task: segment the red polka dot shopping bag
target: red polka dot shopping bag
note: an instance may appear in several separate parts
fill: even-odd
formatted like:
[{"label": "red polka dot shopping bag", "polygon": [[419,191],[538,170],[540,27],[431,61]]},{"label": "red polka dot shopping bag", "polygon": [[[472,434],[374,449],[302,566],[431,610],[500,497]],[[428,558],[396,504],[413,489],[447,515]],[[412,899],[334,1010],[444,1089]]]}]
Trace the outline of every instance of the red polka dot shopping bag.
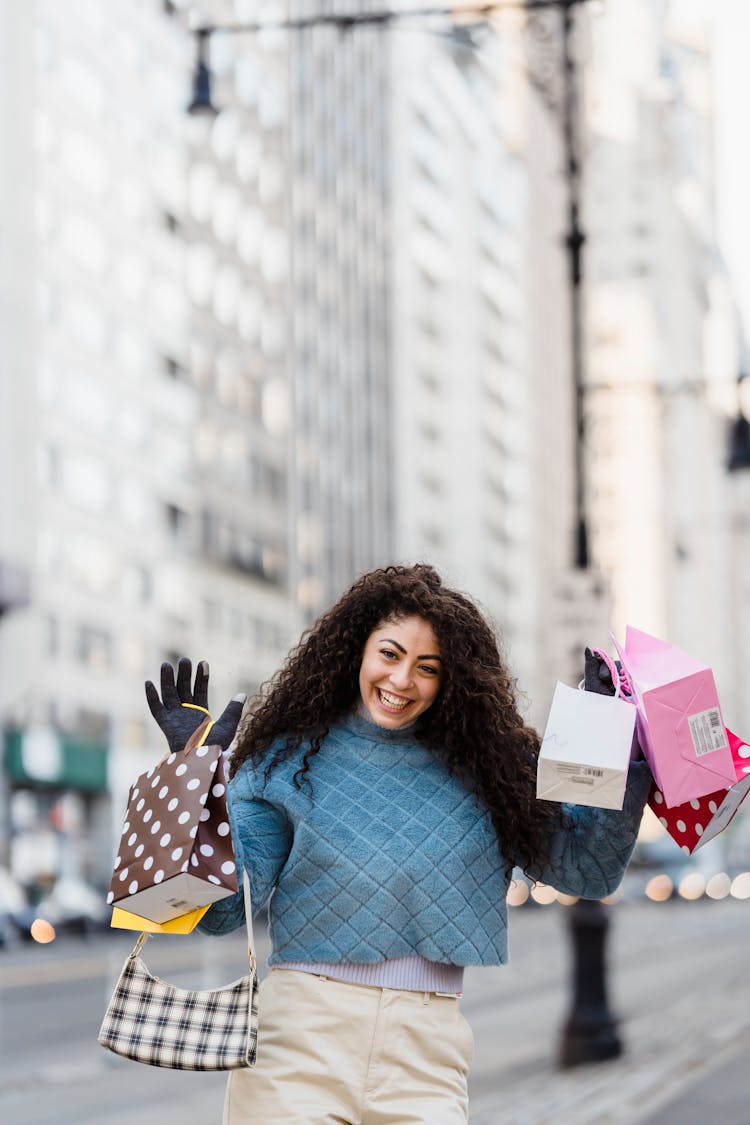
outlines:
[{"label": "red polka dot shopping bag", "polygon": [[238,884],[227,810],[222,749],[217,745],[196,745],[201,727],[183,751],[174,753],[138,777],[131,789],[107,901],[153,923],[165,923],[237,892]]},{"label": "red polka dot shopping bag", "polygon": [[750,746],[725,727],[727,739],[732,753],[736,776],[736,783],[728,789],[720,789],[708,795],[693,799],[679,806],[668,808],[661,790],[654,784],[648,802],[660,822],[686,854],[691,854],[727,827],[750,789]]}]

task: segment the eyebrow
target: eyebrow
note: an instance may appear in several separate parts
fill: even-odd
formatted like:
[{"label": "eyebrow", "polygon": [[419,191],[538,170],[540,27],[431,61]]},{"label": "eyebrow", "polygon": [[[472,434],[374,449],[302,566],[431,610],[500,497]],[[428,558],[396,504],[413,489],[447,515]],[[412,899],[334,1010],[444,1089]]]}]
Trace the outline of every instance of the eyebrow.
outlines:
[{"label": "eyebrow", "polygon": [[[379,643],[389,643],[398,649],[402,654],[406,655],[406,650],[399,642],[392,638],[381,638]],[[416,657],[419,660],[434,660],[442,662],[441,657],[433,654],[422,654]]]}]

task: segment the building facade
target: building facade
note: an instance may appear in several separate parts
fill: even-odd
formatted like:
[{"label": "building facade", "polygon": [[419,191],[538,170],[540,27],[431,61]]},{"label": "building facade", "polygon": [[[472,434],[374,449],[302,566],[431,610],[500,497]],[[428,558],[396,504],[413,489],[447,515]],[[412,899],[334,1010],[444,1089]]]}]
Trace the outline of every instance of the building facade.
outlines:
[{"label": "building facade", "polygon": [[747,628],[733,594],[732,491],[726,469],[728,419],[735,406],[735,382],[740,360],[738,320],[717,243],[713,151],[714,112],[711,35],[708,20],[685,16],[682,6],[614,2],[593,25],[591,61],[588,78],[590,142],[588,163],[589,326],[591,445],[589,462],[595,556],[612,584],[614,630],[621,637],[627,622],[667,638],[713,666],[729,724],[748,719],[745,694],[734,658],[737,632]]},{"label": "building facade", "polygon": [[[272,159],[233,142],[231,109],[206,133],[191,132],[185,113],[191,62],[188,37],[171,4],[80,4],[74,19],[52,2],[0,8],[6,89],[25,90],[19,118],[5,111],[0,144],[18,175],[4,190],[2,225],[17,232],[2,251],[3,442],[2,561],[25,567],[30,586],[29,603],[6,616],[0,638],[3,671],[0,698],[4,744],[5,859],[29,882],[67,873],[107,881],[112,835],[131,779],[158,753],[162,740],[144,706],[143,679],[157,678],[161,661],[184,653],[212,659],[214,704],[240,689],[252,691],[269,675],[294,633],[294,609],[288,595],[285,310],[286,246],[283,222],[282,122],[253,102],[250,133],[269,136]],[[229,78],[239,106],[252,83],[238,67]],[[8,93],[4,106],[20,104]]]},{"label": "building facade", "polygon": [[[606,646],[610,595],[615,631],[630,622],[665,636],[713,662],[732,719],[745,717],[740,671],[748,643],[734,609],[747,592],[740,561],[746,540],[738,481],[727,487],[724,440],[738,340],[731,291],[716,250],[711,159],[710,42],[660,6],[615,0],[576,35],[586,135],[586,491],[594,567],[585,578],[574,569],[574,434],[559,12],[536,22],[511,9],[486,22],[436,17],[360,26],[257,29],[254,24],[316,14],[312,0],[285,7],[273,0],[83,1],[74,21],[52,0],[24,6],[0,0],[0,147],[11,173],[0,181],[0,612],[0,720],[4,741],[0,831],[6,860],[29,882],[68,871],[107,882],[111,839],[132,777],[158,754],[161,740],[144,707],[142,681],[182,653],[211,659],[214,703],[260,686],[304,627],[360,572],[390,561],[429,561],[479,600],[497,623],[533,720],[542,726],[556,678],[575,679],[581,638]],[[194,26],[248,24],[209,37],[215,116],[187,117]],[[341,2],[341,12],[376,10],[376,5]]]}]

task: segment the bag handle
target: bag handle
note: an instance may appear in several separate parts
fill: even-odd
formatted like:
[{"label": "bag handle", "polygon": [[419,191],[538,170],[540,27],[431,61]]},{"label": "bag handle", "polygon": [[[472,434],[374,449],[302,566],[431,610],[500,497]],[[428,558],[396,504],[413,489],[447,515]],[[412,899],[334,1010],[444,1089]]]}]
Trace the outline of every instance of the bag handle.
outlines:
[{"label": "bag handle", "polygon": [[[204,745],[215,722],[208,713],[207,716],[190,736],[183,749],[177,752],[187,756],[192,750]],[[173,753],[169,748],[166,753],[157,765],[161,767]],[[185,707],[193,705],[181,704]]]},{"label": "bag handle", "polygon": [[[252,919],[252,905],[250,883],[247,872],[243,869],[243,893],[246,928],[248,943],[248,957],[250,974],[254,975],[257,970],[257,962]],[[129,960],[138,956],[151,934],[143,930],[139,935],[135,944],[129,956]]]}]

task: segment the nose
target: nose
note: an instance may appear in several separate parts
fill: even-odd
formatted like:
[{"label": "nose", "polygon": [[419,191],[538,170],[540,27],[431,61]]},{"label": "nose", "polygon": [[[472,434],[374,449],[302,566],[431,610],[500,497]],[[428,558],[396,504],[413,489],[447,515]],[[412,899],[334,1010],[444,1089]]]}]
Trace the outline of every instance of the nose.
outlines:
[{"label": "nose", "polygon": [[390,676],[390,679],[394,687],[400,690],[404,690],[411,686],[412,682],[412,673],[410,667],[405,663],[401,663],[398,667],[393,669]]}]

